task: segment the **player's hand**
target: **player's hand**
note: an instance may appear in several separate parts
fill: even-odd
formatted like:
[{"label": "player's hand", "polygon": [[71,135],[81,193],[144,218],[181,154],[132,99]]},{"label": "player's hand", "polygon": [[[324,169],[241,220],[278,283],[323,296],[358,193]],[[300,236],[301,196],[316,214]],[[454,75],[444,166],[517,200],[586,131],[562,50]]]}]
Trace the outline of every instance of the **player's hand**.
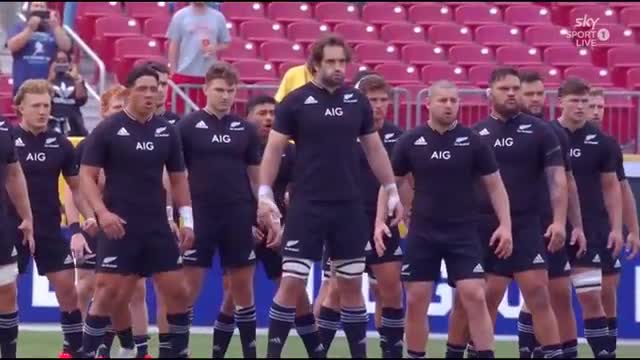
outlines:
[{"label": "player's hand", "polygon": [[252,233],[256,244],[259,244],[265,241],[265,235],[263,231],[259,228],[255,226],[253,226],[252,229]]},{"label": "player's hand", "polygon": [[272,223],[276,219],[280,220],[282,216],[275,202],[274,202],[269,199],[263,198],[259,200],[258,205],[257,217],[258,225],[264,228],[271,228]]},{"label": "player's hand", "polygon": [[290,204],[290,195],[289,191],[286,191],[284,195],[284,204],[286,208],[289,208]]},{"label": "player's hand", "polygon": [[194,234],[194,230],[189,227],[183,227],[179,229],[179,233],[178,237],[180,242],[179,241],[179,246],[182,253],[192,248],[194,244],[195,236]]},{"label": "player's hand", "polygon": [[124,225],[127,222],[121,218],[117,215],[107,210],[105,210],[99,214],[98,213],[98,218],[100,225],[108,239],[120,239],[124,237],[125,231]]},{"label": "player's hand", "polygon": [[29,248],[31,254],[34,254],[36,245],[35,245],[33,225],[32,221],[28,220],[23,220],[17,228],[22,231],[23,237],[22,244]]},{"label": "player's hand", "polygon": [[497,257],[501,259],[505,259],[511,256],[513,249],[513,243],[511,230],[503,226],[499,226],[494,232],[490,240],[490,246],[492,247],[496,246],[495,253]]},{"label": "player's hand", "polygon": [[283,229],[279,219],[272,219],[271,223],[266,235],[266,247],[271,249],[280,247],[282,239],[282,235]]},{"label": "player's hand", "polygon": [[42,19],[38,16],[31,16],[28,21],[27,24],[30,29],[35,32],[38,28],[42,21]]},{"label": "player's hand", "polygon": [[88,234],[89,236],[94,237],[96,236],[99,230],[99,227],[97,222],[95,218],[88,218],[83,222],[82,226],[82,230]]},{"label": "player's hand", "polygon": [[620,232],[616,231],[611,231],[609,234],[608,238],[607,249],[610,249],[614,258],[618,258],[624,246],[624,243],[623,238]]},{"label": "player's hand", "polygon": [[411,209],[405,209],[405,215],[403,219],[404,225],[405,223],[406,228],[409,228],[411,219]]},{"label": "player's hand", "polygon": [[380,221],[376,221],[374,232],[374,241],[376,252],[379,257],[383,256],[386,250],[385,240],[385,236],[390,237],[392,236],[391,230],[389,228],[385,223]]},{"label": "player's hand", "polygon": [[638,254],[640,251],[640,238],[639,234],[632,232],[630,232],[627,237],[626,240],[626,252],[628,253],[627,258],[627,260],[631,260],[635,258]]},{"label": "player's hand", "polygon": [[577,257],[580,258],[586,254],[587,248],[587,241],[584,232],[582,228],[573,228],[571,235],[570,244],[572,246],[578,246],[578,250],[576,254]]},{"label": "player's hand", "polygon": [[179,237],[180,235],[180,229],[176,222],[173,220],[168,220],[168,223],[172,233]]},{"label": "player's hand", "polygon": [[565,227],[562,224],[552,223],[547,229],[544,237],[549,240],[548,247],[548,252],[554,253],[561,249],[565,245],[566,233]]},{"label": "player's hand", "polygon": [[397,190],[390,193],[387,199],[387,213],[388,217],[392,218],[390,225],[393,226],[397,226],[404,216],[404,208],[400,200]]},{"label": "player's hand", "polygon": [[72,254],[73,258],[80,260],[84,258],[85,254],[90,254],[93,252],[88,245],[86,239],[83,234],[79,233],[71,237],[70,247]]},{"label": "player's hand", "polygon": [[281,227],[275,234],[275,235],[272,240],[268,240],[267,243],[267,248],[272,249],[279,250],[281,246],[284,231],[284,227]]}]

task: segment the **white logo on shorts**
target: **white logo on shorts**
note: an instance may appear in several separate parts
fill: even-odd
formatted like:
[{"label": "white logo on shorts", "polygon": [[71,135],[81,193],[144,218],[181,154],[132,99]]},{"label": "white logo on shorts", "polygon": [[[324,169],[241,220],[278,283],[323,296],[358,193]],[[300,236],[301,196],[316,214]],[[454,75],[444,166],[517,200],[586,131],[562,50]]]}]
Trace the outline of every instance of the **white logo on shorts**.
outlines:
[{"label": "white logo on shorts", "polygon": [[71,255],[67,255],[67,256],[64,262],[65,265],[73,263],[73,259]]},{"label": "white logo on shorts", "polygon": [[481,264],[476,264],[478,265],[474,268],[473,273],[483,273],[484,271],[483,266],[482,268]]},{"label": "white logo on shorts", "polygon": [[371,246],[370,242],[367,242],[366,246],[365,247],[365,251],[370,251],[372,250],[372,246]]},{"label": "white logo on shorts", "polygon": [[399,256],[403,255],[402,249],[399,247],[397,247],[393,255],[395,256]]},{"label": "white logo on shorts", "polygon": [[601,263],[601,260],[599,255],[597,254],[596,254],[593,259],[592,262],[595,263]]},{"label": "white logo on shorts", "polygon": [[252,251],[249,256],[248,260],[254,260],[256,257],[255,253],[252,249]]},{"label": "white logo on shorts", "polygon": [[108,258],[104,258],[102,263],[102,267],[115,269],[119,266],[117,264],[113,264],[117,259],[117,257],[106,257]]},{"label": "white logo on shorts", "polygon": [[17,250],[14,245],[11,255],[12,257],[15,256],[17,256],[18,255]]},{"label": "white logo on shorts", "polygon": [[182,256],[179,256],[177,260],[177,264],[180,265],[183,263],[183,259]]},{"label": "white logo on shorts", "polygon": [[568,271],[571,270],[571,267],[569,262],[567,262],[564,268],[564,271]]},{"label": "white logo on shorts", "polygon": [[285,248],[288,251],[295,252],[299,252],[299,249],[296,248],[299,242],[298,240],[290,240],[292,241],[287,241]]},{"label": "white logo on shorts", "polygon": [[615,264],[614,267],[615,268],[621,268],[621,263],[619,259],[618,259]]},{"label": "white logo on shorts", "polygon": [[544,262],[544,260],[540,254],[538,254],[533,261],[533,264],[543,264]]},{"label": "white logo on shorts", "polygon": [[275,337],[277,338],[273,338],[269,340],[269,343],[276,344],[282,344],[281,340],[280,339],[280,338]]},{"label": "white logo on shorts", "polygon": [[402,267],[401,271],[402,275],[410,275],[411,272],[409,270],[410,264],[404,264]]}]

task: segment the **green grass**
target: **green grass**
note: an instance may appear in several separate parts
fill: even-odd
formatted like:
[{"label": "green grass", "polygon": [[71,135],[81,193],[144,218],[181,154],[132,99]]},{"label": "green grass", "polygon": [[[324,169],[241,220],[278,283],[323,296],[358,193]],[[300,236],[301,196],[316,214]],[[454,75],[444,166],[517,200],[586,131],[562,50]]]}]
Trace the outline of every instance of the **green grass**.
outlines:
[{"label": "green grass", "polygon": [[[21,331],[19,335],[18,352],[18,358],[56,358],[61,347],[62,341],[61,332],[43,332]],[[192,358],[211,358],[211,336],[193,334],[190,343]],[[306,353],[302,343],[293,330],[286,345],[283,357],[290,358],[307,358]],[[337,337],[332,346],[329,356],[333,358],[343,357],[350,358],[346,338]],[[511,357],[518,357],[516,342],[502,342],[498,341],[496,356],[504,358]],[[428,357],[444,358],[445,344],[444,340],[431,340],[428,346]],[[628,358],[637,356],[640,352],[640,346],[618,346],[618,358]],[[242,352],[237,334],[233,339],[227,354],[227,358],[242,358]],[[368,344],[368,357],[380,357],[380,352],[377,338],[370,338]],[[266,336],[258,336],[258,356],[264,359],[267,345]],[[593,358],[591,352],[586,344],[581,344],[579,349],[581,358]],[[153,335],[150,344],[151,355],[157,356],[157,335]]]}]

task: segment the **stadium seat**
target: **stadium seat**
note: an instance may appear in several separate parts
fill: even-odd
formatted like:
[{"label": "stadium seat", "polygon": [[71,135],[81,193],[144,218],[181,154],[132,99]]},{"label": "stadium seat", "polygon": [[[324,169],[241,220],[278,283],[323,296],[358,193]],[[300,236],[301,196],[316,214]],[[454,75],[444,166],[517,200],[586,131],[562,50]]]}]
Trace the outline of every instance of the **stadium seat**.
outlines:
[{"label": "stadium seat", "polygon": [[535,3],[531,2],[524,2],[517,1],[513,2],[491,2],[491,4],[498,7],[502,9],[505,9],[511,6],[518,5],[532,5]]},{"label": "stadium seat", "polygon": [[475,29],[475,41],[480,44],[486,46],[496,47],[508,45],[516,45],[521,44],[522,38],[522,33],[520,29],[511,25],[501,24],[494,24],[490,25],[486,25],[480,26]]},{"label": "stadium seat", "polygon": [[11,96],[13,91],[13,80],[11,75],[9,74],[0,74],[0,96],[4,95],[8,95]]},{"label": "stadium seat", "polygon": [[565,79],[573,77],[581,78],[582,79],[592,86],[599,87],[609,87],[613,86],[613,84],[608,70],[592,66],[575,66],[567,68],[564,72]]},{"label": "stadium seat", "polygon": [[312,13],[312,9],[309,4],[301,2],[271,2],[268,7],[267,12],[270,19],[282,23],[289,23],[299,21],[309,20],[313,18]]},{"label": "stadium seat", "polygon": [[221,11],[227,20],[239,23],[250,20],[259,20],[265,18],[264,3],[256,2],[239,2],[233,1],[231,2],[222,2],[221,7]]},{"label": "stadium seat", "polygon": [[381,30],[381,38],[384,42],[391,43],[397,46],[416,43],[424,43],[426,40],[424,30],[420,25],[415,25],[407,23],[395,23],[384,25]]},{"label": "stadium seat", "polygon": [[552,46],[544,50],[543,56],[545,63],[546,63],[555,67],[562,67],[586,65],[592,65],[592,61],[591,54],[588,50],[583,48],[580,49],[570,45],[568,46]]},{"label": "stadium seat", "polygon": [[570,19],[570,13],[574,8],[584,6],[591,6],[595,4],[592,2],[552,2],[551,5],[551,17],[553,22],[560,25],[571,27],[573,27],[575,23],[575,18]]},{"label": "stadium seat", "polygon": [[468,72],[468,80],[472,85],[485,88],[488,87],[489,78],[491,74],[496,67],[494,64],[483,64],[477,65],[471,67]]},{"label": "stadium seat", "polygon": [[355,5],[344,2],[328,2],[326,3],[322,2],[315,6],[315,18],[319,21],[330,24],[334,24],[349,21],[360,21],[357,7]]},{"label": "stadium seat", "polygon": [[242,60],[256,59],[258,56],[257,47],[254,43],[244,40],[240,38],[232,38],[232,40],[227,48],[219,51],[218,56],[221,60],[229,62],[234,62]]},{"label": "stadium seat", "polygon": [[636,7],[640,7],[640,3],[636,2],[610,2],[607,4],[609,8],[615,9],[620,9]]},{"label": "stadium seat", "polygon": [[503,46],[498,48],[496,52],[496,61],[500,64],[510,66],[515,66],[536,65],[541,63],[541,55],[539,50],[535,48],[523,45],[516,45],[512,46]]},{"label": "stadium seat", "polygon": [[408,66],[404,64],[385,63],[378,65],[373,70],[378,73],[384,77],[386,81],[390,83],[393,86],[401,86],[405,84],[419,83],[420,81],[418,70],[413,66]]},{"label": "stadium seat", "polygon": [[620,22],[624,25],[630,28],[640,28],[640,6],[638,7],[633,7],[625,8],[620,11]]},{"label": "stadium seat", "polygon": [[124,16],[120,4],[116,2],[78,2],[76,12],[77,16],[75,22],[75,29],[83,40],[88,43],[95,36],[95,23],[98,18],[112,16]]},{"label": "stadium seat", "polygon": [[358,62],[372,66],[383,63],[394,63],[399,62],[399,49],[392,45],[388,45],[383,43],[369,43],[367,44],[360,44],[355,47],[355,53]]},{"label": "stadium seat", "polygon": [[551,20],[550,11],[545,7],[534,5],[515,5],[509,7],[505,10],[505,14],[504,18],[506,23],[517,26],[526,26],[546,24],[551,24]]},{"label": "stadium seat", "polygon": [[561,84],[563,79],[562,72],[555,68],[545,64],[541,64],[539,65],[523,66],[519,67],[518,71],[534,71],[539,73],[543,78],[544,83],[547,88],[557,87]]},{"label": "stadium seat", "polygon": [[631,90],[639,90],[640,88],[640,68],[638,68],[628,69],[627,74],[626,83],[626,87]]},{"label": "stadium seat", "polygon": [[284,76],[287,71],[293,67],[295,67],[303,64],[305,62],[295,61],[284,61],[278,65],[278,75],[281,79]]},{"label": "stadium seat", "polygon": [[287,61],[296,61],[303,63],[305,60],[304,48],[299,44],[286,41],[272,41],[261,44],[260,49],[260,53],[264,59],[275,65]]},{"label": "stadium seat", "polygon": [[330,30],[329,26],[313,21],[305,21],[303,22],[296,22],[292,23],[287,26],[287,32],[289,40],[305,45],[313,42],[320,38],[329,32]]},{"label": "stadium seat", "polygon": [[606,28],[609,34],[609,38],[605,41],[596,40],[596,44],[593,48],[592,53],[593,61],[594,65],[602,67],[607,67],[607,56],[608,50],[615,47],[630,46],[637,46],[632,29],[622,25],[615,25],[607,25]]},{"label": "stadium seat", "polygon": [[424,3],[412,6],[409,10],[408,17],[410,22],[426,27],[438,24],[450,24],[453,20],[453,14],[450,8],[440,3]]},{"label": "stadium seat", "polygon": [[467,78],[466,73],[464,68],[458,66],[447,64],[431,64],[423,67],[421,76],[423,81],[428,84],[441,80],[448,80],[453,82],[457,84],[467,84]]},{"label": "stadium seat", "polygon": [[160,55],[161,56],[146,56],[143,58],[136,59],[134,63],[133,62],[133,67],[135,67],[139,65],[141,65],[147,62],[152,61],[158,62],[162,64],[166,64],[168,63],[168,59],[164,56]]},{"label": "stadium seat", "polygon": [[351,80],[358,72],[366,70],[370,70],[372,69],[368,66],[364,64],[357,62],[352,62],[347,65],[346,72],[346,78],[349,83]]},{"label": "stadium seat", "polygon": [[148,19],[144,22],[143,31],[144,35],[154,38],[158,40],[163,40],[167,38],[167,32],[170,22],[170,18],[166,17],[160,17],[156,18],[152,18]]},{"label": "stadium seat", "polygon": [[407,16],[405,8],[392,2],[382,2],[378,3],[374,2],[369,2],[362,9],[362,20],[365,22],[376,25],[383,25],[393,23],[405,23],[407,20]]},{"label": "stadium seat", "polygon": [[380,43],[379,37],[377,32],[375,26],[366,24],[361,22],[344,22],[346,23],[341,23],[335,26],[334,32],[344,37],[347,42],[353,46],[357,44],[372,43]]},{"label": "stadium seat", "polygon": [[247,83],[252,83],[277,80],[276,68],[271,64],[265,61],[259,60],[241,60],[234,63],[233,65],[239,73],[241,81]]},{"label": "stadium seat", "polygon": [[125,2],[125,9],[129,16],[134,18],[143,24],[147,19],[154,18],[170,17],[171,16],[166,2]]},{"label": "stadium seat", "polygon": [[0,95],[0,115],[4,117],[4,118],[8,118],[15,117],[15,109],[13,103],[13,98],[10,94],[8,95]]},{"label": "stadium seat", "polygon": [[569,22],[567,25],[573,28],[576,27],[578,19],[582,19],[585,17],[593,19],[598,18],[598,22],[596,26],[596,29],[602,28],[602,25],[614,24],[618,24],[618,21],[616,12],[606,6],[600,5],[594,5],[592,4],[588,6],[577,6],[572,9],[569,13]]},{"label": "stadium seat", "polygon": [[455,21],[466,26],[476,26],[489,24],[502,23],[502,15],[500,9],[495,6],[480,4],[469,4],[460,6],[455,11]]},{"label": "stadium seat", "polygon": [[243,22],[240,26],[240,35],[245,39],[250,41],[259,42],[274,40],[284,39],[284,29],[281,24],[265,19],[260,20],[251,20]]},{"label": "stadium seat", "polygon": [[561,26],[549,25],[534,25],[529,27],[525,30],[524,37],[526,43],[532,46],[541,48],[558,45],[573,45],[572,41],[568,38],[569,30]]},{"label": "stadium seat", "polygon": [[403,61],[412,65],[419,66],[437,63],[447,63],[446,53],[444,49],[438,46],[431,44],[424,43],[422,44],[410,44],[403,47],[401,51]]},{"label": "stadium seat", "polygon": [[443,46],[466,44],[472,43],[471,31],[467,27],[456,24],[448,24],[446,25],[434,25],[429,28],[429,39],[434,43]]},{"label": "stadium seat", "polygon": [[631,68],[640,67],[640,48],[634,46],[632,47],[617,47],[608,50],[607,59],[608,68],[612,74],[612,78],[615,84],[623,84],[626,80],[627,71]]},{"label": "stadium seat", "polygon": [[161,56],[162,54],[161,44],[157,40],[147,37],[126,37],[115,40],[114,49],[114,66],[117,79],[123,84],[128,73],[136,60],[154,56]]},{"label": "stadium seat", "polygon": [[451,63],[461,66],[470,66],[482,64],[490,64],[494,63],[494,59],[493,52],[487,47],[475,44],[470,44],[466,45],[455,45],[450,48],[448,58]]},{"label": "stadium seat", "polygon": [[128,37],[136,37],[141,35],[140,23],[134,19],[120,16],[118,17],[105,17],[97,20],[95,26],[95,36],[92,40],[91,45],[105,62],[106,68],[113,71],[114,47],[115,41],[121,38]]}]

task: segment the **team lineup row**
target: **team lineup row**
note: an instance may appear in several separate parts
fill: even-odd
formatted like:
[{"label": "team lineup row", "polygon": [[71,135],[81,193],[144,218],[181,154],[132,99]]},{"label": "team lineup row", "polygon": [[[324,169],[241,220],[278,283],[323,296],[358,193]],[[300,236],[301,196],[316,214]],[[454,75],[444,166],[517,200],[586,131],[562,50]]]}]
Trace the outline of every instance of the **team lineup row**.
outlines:
[{"label": "team lineup row", "polygon": [[[286,96],[280,104],[265,95],[250,100],[248,120],[230,113],[239,79],[231,66],[219,62],[206,73],[207,106],[181,119],[161,109],[168,72],[161,64],[146,64],[132,69],[123,92],[111,92],[104,103],[105,120],[75,149],[65,137],[47,130],[50,100],[47,82],[26,81],[15,98],[23,121],[15,130],[0,125],[1,176],[13,205],[0,221],[3,231],[0,246],[0,355],[15,358],[18,317],[15,298],[17,274],[32,253],[40,274],[49,277],[60,303],[65,357],[107,357],[115,332],[126,356],[146,355],[145,323],[133,338],[139,318],[131,300],[144,289],[139,278],[152,276],[159,297],[160,357],[187,357],[191,311],[217,250],[225,273],[225,299],[214,328],[212,357],[223,357],[237,325],[245,357],[256,357],[256,313],[253,290],[254,263],[263,260],[269,277],[280,283],[270,311],[268,357],[279,357],[294,323],[310,357],[325,357],[336,332],[342,325],[353,357],[366,357],[367,313],[360,288],[364,270],[376,281],[376,324],[384,357],[423,357],[428,335],[426,315],[442,259],[446,263],[450,285],[457,288],[446,356],[461,357],[466,350],[480,357],[493,357],[495,316],[509,281],[517,280],[527,305],[520,316],[521,356],[531,356],[537,347],[545,357],[577,356],[575,316],[571,307],[571,288],[575,286],[585,321],[585,335],[596,357],[615,357],[615,295],[624,241],[633,258],[640,247],[635,206],[625,179],[619,145],[587,120],[602,117],[604,96],[577,79],[567,80],[559,90],[563,111],[558,121],[543,122],[544,89],[540,77],[506,68],[495,69],[490,80],[491,116],[469,129],[457,123],[459,99],[456,87],[445,80],[431,85],[428,101],[429,123],[404,133],[385,120],[391,89],[376,73],[361,76],[355,88],[343,85],[350,50],[339,37],[330,36],[315,43],[310,58],[315,79]],[[304,290],[313,262],[324,259],[327,277],[312,309]],[[61,236],[57,178],[63,174],[72,195],[65,198],[65,208],[72,232],[71,249]],[[403,219],[410,229],[402,249],[397,224]],[[180,227],[174,221],[174,205],[178,210]],[[403,281],[406,292],[406,314],[403,308]],[[78,211],[88,219],[79,225]],[[630,232],[623,240],[623,222]],[[75,289],[76,266],[79,283]]]}]

